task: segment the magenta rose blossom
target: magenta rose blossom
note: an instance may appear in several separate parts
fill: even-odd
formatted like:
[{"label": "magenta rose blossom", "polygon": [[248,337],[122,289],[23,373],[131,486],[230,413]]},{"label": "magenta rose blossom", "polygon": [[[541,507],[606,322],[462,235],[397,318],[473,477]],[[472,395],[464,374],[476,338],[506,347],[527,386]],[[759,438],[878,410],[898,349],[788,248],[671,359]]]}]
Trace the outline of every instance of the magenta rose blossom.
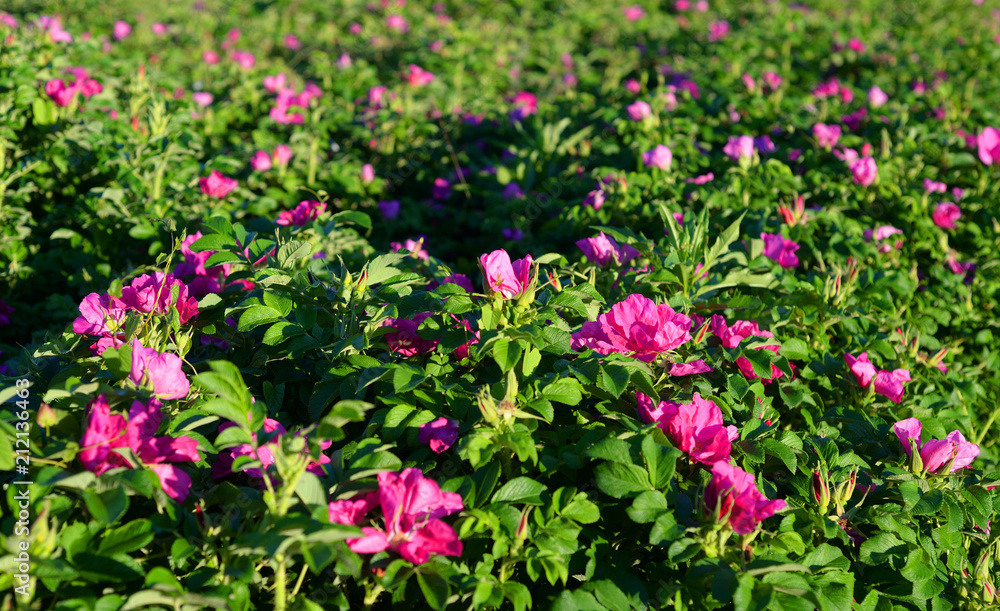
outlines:
[{"label": "magenta rose blossom", "polygon": [[295,208],[290,211],[282,211],[276,220],[276,224],[286,226],[290,225],[303,226],[314,221],[326,211],[326,203],[322,202],[305,200],[299,203]]},{"label": "magenta rose blossom", "polygon": [[867,352],[863,352],[856,358],[847,352],[843,355],[850,370],[855,377],[859,385],[866,389],[874,378],[877,372],[876,368],[868,359]]},{"label": "magenta rose blossom", "polygon": [[669,375],[678,377],[682,376],[695,375],[703,373],[709,373],[714,370],[702,359],[698,359],[693,361],[685,363],[675,363],[670,366]]},{"label": "magenta rose blossom", "polygon": [[769,234],[765,232],[760,234],[760,238],[765,242],[763,254],[770,259],[776,262],[785,269],[798,267],[799,261],[795,253],[800,247],[797,243],[778,234]]},{"label": "magenta rose blossom", "polygon": [[873,86],[868,92],[868,102],[874,109],[881,106],[888,102],[888,95],[877,86]]},{"label": "magenta rose blossom", "polygon": [[368,513],[379,505],[379,495],[377,491],[357,495],[349,500],[331,501],[328,506],[328,516],[331,523],[357,526],[363,522]]},{"label": "magenta rose blossom", "polygon": [[869,156],[865,156],[857,159],[850,163],[849,168],[853,175],[854,183],[864,186],[871,186],[877,177],[877,166],[875,160]]},{"label": "magenta rose blossom", "polygon": [[723,148],[723,152],[732,160],[737,162],[741,159],[745,158],[750,159],[754,154],[755,150],[754,139],[750,136],[745,135],[737,137],[729,137],[727,143]]},{"label": "magenta rose blossom", "polygon": [[152,385],[155,397],[166,399],[181,399],[187,396],[190,385],[182,369],[183,362],[179,356],[167,353],[159,353],[155,349],[143,347],[139,340],[133,339],[131,344],[132,350],[132,364],[129,379],[139,387]]},{"label": "magenta rose blossom", "polygon": [[705,491],[703,499],[703,509],[706,515],[718,524],[725,519],[736,534],[745,535],[754,531],[760,522],[786,507],[785,501],[779,499],[769,500],[758,490],[753,476],[739,468],[720,460],[712,465],[712,477]]},{"label": "magenta rose blossom", "polygon": [[[461,511],[464,507],[460,494],[441,491],[436,482],[424,476],[418,468],[408,468],[399,473],[385,472],[377,474],[379,489],[375,494],[384,519],[384,528],[362,527],[363,537],[347,540],[348,547],[356,553],[372,554],[391,549],[413,564],[423,564],[433,555],[461,556],[462,544],[453,528],[439,518]],[[343,505],[330,506],[330,520],[359,525],[364,519],[357,514],[367,511],[371,503],[367,498],[363,498],[361,507],[352,511]]]},{"label": "magenta rose blossom", "polygon": [[419,442],[429,444],[431,450],[436,453],[441,453],[447,450],[454,444],[458,437],[459,427],[459,421],[441,417],[433,421],[424,424],[419,427]]},{"label": "magenta rose blossom", "polygon": [[626,110],[629,117],[632,121],[641,121],[651,116],[652,114],[652,110],[649,104],[643,101],[636,101],[636,102],[627,106]]},{"label": "magenta rose blossom", "polygon": [[976,138],[976,143],[979,157],[984,164],[991,165],[1000,160],[1000,130],[993,127],[985,127]]},{"label": "magenta rose blossom", "polygon": [[386,334],[385,338],[389,346],[390,350],[407,357],[418,355],[433,351],[437,345],[437,340],[427,340],[420,337],[417,331],[421,323],[432,314],[428,312],[419,314],[411,318],[387,319],[381,325],[391,327],[395,330]]},{"label": "magenta rose blossom", "polygon": [[921,441],[922,423],[916,418],[910,418],[899,422],[894,425],[894,430],[907,456],[912,457],[914,447],[918,450],[924,472],[937,473],[950,465],[949,472],[954,472],[969,466],[982,451],[979,446],[966,440],[959,430],[955,430],[950,433],[942,440],[930,440],[926,442]]},{"label": "magenta rose blossom", "polygon": [[652,362],[659,354],[676,348],[691,339],[692,320],[684,314],[676,312],[667,304],[658,304],[642,295],[634,294],[613,306],[610,312],[600,315],[597,320],[583,323],[581,330],[572,335],[571,347],[575,350],[590,348],[602,354],[619,353],[632,356],[645,362]]},{"label": "magenta rose blossom", "polygon": [[479,259],[480,267],[483,273],[485,292],[491,295],[499,295],[505,299],[513,299],[521,297],[533,284],[534,279],[530,277],[533,260],[531,256],[511,262],[509,255],[503,248],[495,251],[481,255]]},{"label": "magenta rose blossom", "polygon": [[191,437],[154,437],[162,417],[160,401],[153,398],[144,403],[137,400],[132,403],[127,422],[121,415],[111,413],[105,395],[100,395],[89,404],[85,431],[79,444],[85,449],[80,451],[79,458],[85,468],[99,475],[112,468],[132,466],[124,458],[113,450],[120,447],[129,449],[145,467],[155,472],[165,493],[177,502],[183,502],[188,495],[192,481],[186,472],[169,463],[199,461],[198,442]]},{"label": "magenta rose blossom", "polygon": [[589,261],[603,268],[611,265],[618,266],[624,265],[639,255],[639,251],[629,245],[618,245],[614,240],[601,232],[597,237],[578,240],[576,244],[584,254]]},{"label": "magenta rose blossom", "polygon": [[664,170],[670,169],[672,162],[672,151],[666,146],[661,144],[656,146],[652,150],[644,152],[642,156],[643,163],[648,167],[655,167]]},{"label": "magenta rose blossom", "polygon": [[[154,313],[166,316],[172,306],[177,310],[180,324],[185,324],[198,315],[198,303],[194,297],[189,297],[187,285],[172,275],[156,271],[153,276],[144,274],[134,279],[129,286],[123,288],[121,301],[128,308],[143,313]],[[175,286],[177,290],[177,299],[173,300],[173,293]]]},{"label": "magenta rose blossom", "polygon": [[898,404],[901,400],[904,391],[903,384],[910,380],[910,372],[905,369],[896,369],[892,371],[878,370],[868,359],[867,353],[862,353],[856,358],[848,353],[844,355],[845,360],[861,388],[868,388],[870,384],[874,384],[873,391],[888,398]]},{"label": "magenta rose blossom", "polygon": [[[241,444],[219,453],[217,461],[213,463],[211,471],[214,479],[221,479],[233,474],[233,465],[236,458],[243,457],[251,457],[261,462],[260,468],[254,467],[243,467],[242,472],[252,477],[259,479],[263,478],[263,471],[269,468],[275,461],[273,447],[280,442],[280,437],[288,433],[285,427],[275,420],[270,418],[265,418],[262,424],[262,429],[269,438],[265,443],[257,444],[258,437],[256,433],[250,433],[254,444]],[[318,460],[310,458],[307,465],[306,470],[318,476],[324,476],[323,465],[331,462],[329,456],[321,454]],[[233,422],[228,422],[217,427],[220,432],[238,425]],[[329,441],[324,441],[320,443],[321,450],[327,450],[333,443]],[[257,445],[256,452],[253,445]]]},{"label": "magenta rose blossom", "polygon": [[910,373],[907,369],[896,369],[892,371],[879,370],[876,374],[873,381],[875,392],[888,398],[899,405],[904,391],[903,384],[911,380]]},{"label": "magenta rose blossom", "polygon": [[819,146],[828,150],[832,149],[837,143],[841,135],[842,131],[839,125],[829,125],[818,123],[813,126],[813,135],[816,139]]},{"label": "magenta rose blossom", "polygon": [[699,393],[695,393],[690,403],[679,403],[671,401],[664,401],[654,408],[652,399],[638,390],[635,394],[637,400],[640,417],[645,423],[655,423],[679,449],[686,453],[693,461],[708,465],[721,461],[729,461],[732,442],[739,437],[736,426],[724,426],[721,410],[711,401],[702,399]]},{"label": "magenta rose blossom", "polygon": [[406,250],[410,252],[412,256],[422,259],[429,262],[429,254],[423,247],[423,237],[422,239],[416,240],[408,239],[401,243],[399,242],[391,242],[390,246],[393,252],[398,252],[402,250]]},{"label": "magenta rose blossom", "polygon": [[955,221],[961,217],[961,210],[954,202],[943,202],[937,204],[932,214],[933,221],[938,226],[944,229],[955,229]]},{"label": "magenta rose blossom", "polygon": [[236,180],[225,176],[213,169],[209,176],[201,178],[199,181],[202,192],[209,197],[223,198],[236,188],[238,184]]}]

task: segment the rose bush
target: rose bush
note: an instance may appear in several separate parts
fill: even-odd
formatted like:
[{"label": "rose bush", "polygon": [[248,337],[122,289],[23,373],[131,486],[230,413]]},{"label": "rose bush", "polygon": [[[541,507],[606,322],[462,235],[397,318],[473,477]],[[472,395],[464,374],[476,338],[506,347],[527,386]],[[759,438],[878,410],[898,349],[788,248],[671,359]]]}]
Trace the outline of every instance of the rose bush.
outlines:
[{"label": "rose bush", "polygon": [[[574,6],[382,2],[163,3],[157,7],[87,0],[69,5],[17,2],[0,14],[0,218],[2,391],[0,466],[14,483],[16,449],[30,455],[28,520],[11,484],[0,523],[4,608],[343,609],[995,609],[1000,547],[996,427],[1000,389],[996,320],[1000,136],[993,59],[1000,51],[989,6],[958,0],[919,6],[888,0],[854,12],[828,0],[809,4],[690,2]],[[22,550],[32,558],[26,584],[10,570]]]}]

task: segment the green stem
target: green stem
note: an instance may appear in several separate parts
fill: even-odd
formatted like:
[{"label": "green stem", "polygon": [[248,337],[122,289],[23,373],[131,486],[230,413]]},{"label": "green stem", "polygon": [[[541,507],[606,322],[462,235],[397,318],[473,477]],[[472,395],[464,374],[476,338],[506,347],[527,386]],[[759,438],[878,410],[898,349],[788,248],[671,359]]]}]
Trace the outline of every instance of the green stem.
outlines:
[{"label": "green stem", "polygon": [[287,604],[287,591],[286,593],[287,581],[285,559],[283,555],[279,555],[275,557],[278,562],[275,577],[275,611],[285,611]]},{"label": "green stem", "polygon": [[315,181],[317,161],[318,151],[318,139],[314,136],[310,145],[307,185],[311,187],[314,185]]}]

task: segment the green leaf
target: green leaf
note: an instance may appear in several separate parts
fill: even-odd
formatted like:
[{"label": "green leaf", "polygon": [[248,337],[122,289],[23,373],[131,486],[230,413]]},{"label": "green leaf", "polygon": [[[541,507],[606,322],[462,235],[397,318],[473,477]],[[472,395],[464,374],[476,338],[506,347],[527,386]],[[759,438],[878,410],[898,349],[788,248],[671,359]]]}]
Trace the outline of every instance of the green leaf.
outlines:
[{"label": "green leaf", "polygon": [[332,218],[338,225],[348,223],[352,223],[370,230],[372,227],[372,222],[370,216],[364,212],[351,210],[335,213]]},{"label": "green leaf", "polygon": [[597,383],[599,388],[617,398],[625,391],[630,380],[630,373],[628,369],[622,366],[609,363],[601,367]]},{"label": "green leaf", "polygon": [[682,455],[679,450],[659,444],[655,439],[653,434],[644,437],[641,445],[643,458],[653,486],[658,489],[666,489],[674,475],[676,460]]},{"label": "green leaf", "polygon": [[647,523],[655,521],[659,515],[666,511],[668,506],[666,498],[662,492],[656,490],[652,491],[644,491],[636,497],[632,504],[626,511],[630,518],[637,523]]},{"label": "green leaf", "polygon": [[137,519],[129,522],[119,527],[106,531],[98,549],[100,555],[110,556],[118,553],[131,552],[146,546],[153,540],[152,523],[147,519]]},{"label": "green leaf", "polygon": [[427,603],[431,608],[438,611],[446,608],[448,599],[451,593],[450,585],[442,576],[435,572],[423,570],[417,573],[417,581]]},{"label": "green leaf", "polygon": [[49,125],[53,124],[57,120],[58,110],[52,100],[41,97],[36,97],[32,103],[32,111],[34,123],[41,126]]},{"label": "green leaf", "polygon": [[521,476],[513,479],[502,486],[493,496],[491,500],[492,503],[522,503],[534,505],[542,505],[541,494],[547,490],[546,486],[530,478]]},{"label": "green leaf", "polygon": [[599,489],[614,498],[624,498],[633,496],[641,492],[652,489],[648,474],[645,470],[635,465],[612,462],[603,462],[595,469],[596,482]]},{"label": "green leaf", "polygon": [[128,497],[123,488],[117,487],[99,494],[90,489],[81,491],[88,510],[93,518],[104,524],[111,524],[118,520],[127,510],[129,503]]},{"label": "green leaf", "polygon": [[367,274],[369,286],[374,286],[394,276],[400,274],[400,270],[394,266],[403,261],[406,256],[392,253],[379,256],[369,262],[365,268]]},{"label": "green leaf", "polygon": [[515,611],[525,611],[532,607],[532,600],[530,591],[527,586],[516,581],[510,580],[503,584],[504,596],[511,601]]},{"label": "green leaf", "polygon": [[522,362],[522,375],[526,378],[532,374],[540,362],[541,358],[541,354],[539,350],[535,348],[531,348],[525,352]]},{"label": "green leaf", "polygon": [[861,561],[873,566],[879,565],[889,557],[895,555],[900,555],[905,551],[906,547],[900,539],[895,534],[887,532],[883,532],[873,536],[862,543],[859,556]]},{"label": "green leaf", "polygon": [[308,507],[321,506],[326,505],[327,501],[327,492],[324,488],[319,478],[313,473],[306,471],[302,475],[295,489],[295,493]]},{"label": "green leaf", "polygon": [[572,406],[579,404],[582,399],[581,387],[578,381],[574,378],[561,378],[545,386],[541,391],[542,395],[551,401]]},{"label": "green leaf", "polygon": [[11,439],[6,431],[0,434],[0,471],[13,471],[15,468],[15,455],[11,443]]},{"label": "green leaf", "polygon": [[284,268],[291,267],[290,263],[294,263],[299,260],[308,257],[312,252],[312,246],[309,242],[292,240],[279,247],[276,253],[276,257],[279,267]]},{"label": "green leaf", "polygon": [[130,374],[132,366],[132,348],[131,344],[123,344],[119,349],[111,347],[105,349],[101,356],[104,361],[107,368],[116,379],[121,380],[125,379]]},{"label": "green leaf", "polygon": [[502,372],[506,373],[514,367],[521,358],[521,347],[518,342],[505,338],[501,338],[493,344],[492,353],[493,358],[501,368]]},{"label": "green leaf", "polygon": [[305,330],[296,323],[285,321],[279,321],[268,328],[263,338],[264,345],[273,346],[278,345],[288,340],[305,334]]},{"label": "green leaf", "polygon": [[746,210],[732,223],[723,231],[707,251],[704,258],[704,266],[706,270],[711,270],[715,262],[723,251],[727,249],[738,239],[740,226],[746,214]]},{"label": "green leaf", "polygon": [[246,332],[265,324],[277,322],[284,319],[284,315],[276,309],[265,305],[256,305],[249,308],[242,313],[238,323],[237,330],[241,332]]},{"label": "green leaf", "polygon": [[806,343],[799,339],[795,338],[791,338],[782,342],[780,350],[780,354],[791,360],[805,360],[809,359],[810,351]]},{"label": "green leaf", "polygon": [[793,450],[782,442],[772,438],[766,438],[760,443],[766,453],[773,455],[779,458],[786,466],[790,474],[795,475],[797,466],[797,459]]}]

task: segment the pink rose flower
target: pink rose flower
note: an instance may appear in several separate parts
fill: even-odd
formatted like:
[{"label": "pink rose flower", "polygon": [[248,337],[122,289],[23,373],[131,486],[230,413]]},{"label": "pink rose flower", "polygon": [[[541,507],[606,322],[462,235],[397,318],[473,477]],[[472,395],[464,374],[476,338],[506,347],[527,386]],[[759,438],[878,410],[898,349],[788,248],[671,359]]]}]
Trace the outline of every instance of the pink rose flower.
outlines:
[{"label": "pink rose flower", "polygon": [[778,234],[769,234],[763,231],[760,235],[765,244],[763,254],[770,259],[776,262],[782,267],[787,269],[797,267],[799,263],[799,261],[795,253],[800,247],[797,243]]},{"label": "pink rose flower", "polygon": [[315,220],[326,211],[326,203],[316,201],[304,200],[298,204],[295,208],[290,211],[282,211],[276,220],[276,224],[286,226],[290,225],[303,226]]},{"label": "pink rose flower", "polygon": [[685,363],[675,363],[670,366],[669,375],[678,377],[712,372],[713,370],[710,366],[705,363],[703,359],[699,359]]},{"label": "pink rose flower", "polygon": [[843,355],[850,370],[854,375],[859,385],[866,389],[876,375],[877,371],[875,367],[868,359],[867,352],[863,352],[856,358],[847,352]]},{"label": "pink rose flower", "polygon": [[183,362],[179,356],[167,353],[159,353],[155,349],[143,347],[139,340],[134,339],[131,344],[132,350],[132,364],[129,379],[139,387],[152,385],[155,397],[166,399],[181,399],[186,397],[190,389],[190,385],[182,369]]},{"label": "pink rose flower", "polygon": [[270,155],[266,151],[258,150],[251,159],[251,167],[256,171],[266,171],[272,168],[272,160]]},{"label": "pink rose flower", "polygon": [[979,446],[966,440],[959,430],[955,430],[948,434],[944,440],[930,440],[923,443],[921,439],[922,425],[917,418],[910,418],[899,422],[894,425],[894,430],[907,456],[911,457],[914,445],[919,453],[924,471],[931,473],[938,473],[950,465],[948,472],[954,472],[969,466],[982,451]]},{"label": "pink rose flower", "polygon": [[618,267],[626,264],[640,254],[635,248],[629,245],[618,245],[614,239],[607,236],[602,232],[596,237],[579,240],[575,243],[583,252],[589,261],[601,267],[607,267],[611,265]]},{"label": "pink rose flower", "polygon": [[961,217],[961,210],[954,202],[943,202],[937,204],[932,214],[933,221],[938,226],[944,229],[955,229],[955,221]]},{"label": "pink rose flower", "polygon": [[849,168],[853,175],[854,183],[864,186],[871,186],[877,177],[877,166],[875,160],[869,156],[856,159],[849,164]]},{"label": "pink rose flower", "polygon": [[712,477],[705,491],[703,499],[703,510],[707,516],[717,523],[726,520],[736,534],[744,535],[753,532],[760,522],[786,507],[785,500],[769,500],[758,490],[753,476],[739,468],[731,465],[723,461],[712,464]]},{"label": "pink rose flower", "polygon": [[202,192],[209,197],[220,198],[224,198],[233,190],[238,186],[238,182],[234,179],[225,176],[213,169],[209,176],[201,178],[199,182]]},{"label": "pink rose flower", "polygon": [[599,315],[597,320],[583,323],[581,330],[572,335],[571,346],[574,350],[589,348],[604,355],[614,352],[632,356],[645,362],[652,362],[659,354],[676,348],[691,339],[690,330],[693,324],[690,318],[681,313],[677,313],[667,304],[658,304],[640,294],[634,294],[613,306],[610,312]]},{"label": "pink rose flower", "polygon": [[533,280],[528,277],[533,261],[531,256],[511,262],[509,255],[503,248],[495,251],[481,255],[479,259],[480,267],[483,273],[485,291],[492,295],[499,295],[504,299],[513,299],[521,297],[530,286]]},{"label": "pink rose flower", "polygon": [[652,114],[652,110],[649,104],[643,101],[637,101],[629,105],[625,108],[630,119],[634,121],[641,121],[651,116]]},{"label": "pink rose flower", "polygon": [[813,128],[813,134],[816,139],[819,146],[830,151],[836,145],[841,135],[842,131],[839,125],[829,125],[818,123]]},{"label": "pink rose flower", "polygon": [[213,102],[213,97],[211,93],[205,92],[192,92],[191,96],[193,101],[200,106],[205,107],[209,105]]},{"label": "pink rose flower", "polygon": [[867,96],[869,105],[875,108],[879,107],[888,102],[888,95],[877,86],[873,86],[868,92]]},{"label": "pink rose flower", "polygon": [[461,556],[462,544],[453,528],[439,519],[464,509],[460,494],[441,491],[436,482],[423,476],[419,469],[409,468],[400,473],[384,472],[378,474],[378,500],[384,519],[384,530],[372,527],[362,527],[363,537],[347,540],[348,548],[357,553],[372,554],[391,549],[413,564],[423,564],[433,555]]},{"label": "pink rose flower", "polygon": [[688,455],[693,461],[708,465],[721,461],[729,461],[732,441],[738,439],[738,429],[734,426],[724,426],[721,410],[711,401],[702,399],[699,393],[695,393],[690,403],[679,403],[671,401],[660,402],[654,409],[652,399],[638,390],[635,394],[638,402],[640,418],[647,423],[655,423],[677,447]]},{"label": "pink rose flower", "polygon": [[652,150],[644,152],[642,156],[643,163],[648,167],[655,167],[664,170],[669,170],[672,164],[672,151],[666,146],[661,144],[656,146]]},{"label": "pink rose flower", "polygon": [[459,429],[459,421],[441,417],[433,421],[424,424],[419,427],[419,442],[429,444],[431,450],[436,453],[441,453],[447,450],[454,444],[458,437]]},{"label": "pink rose flower", "polygon": [[978,150],[978,155],[982,162],[987,165],[991,165],[1000,160],[1000,130],[993,127],[985,127],[976,138],[976,143]]},{"label": "pink rose flower", "polygon": [[743,158],[751,158],[755,153],[754,139],[750,136],[745,135],[737,137],[729,137],[727,143],[723,148],[723,152],[732,160],[737,162]]},{"label": "pink rose flower", "polygon": [[113,37],[115,41],[120,40],[128,36],[131,32],[132,28],[127,22],[119,20],[114,23],[113,28]]},{"label": "pink rose flower", "polygon": [[187,498],[192,481],[186,472],[169,463],[199,461],[198,442],[190,437],[154,436],[159,427],[162,416],[160,402],[154,398],[144,403],[137,400],[132,403],[127,422],[121,415],[111,413],[105,395],[100,395],[88,405],[86,428],[79,444],[85,448],[79,452],[79,458],[85,468],[99,475],[112,468],[131,467],[130,463],[113,450],[120,447],[129,449],[142,465],[156,473],[163,491],[172,499],[182,503]]},{"label": "pink rose flower", "polygon": [[291,148],[286,145],[277,145],[272,154],[272,159],[274,163],[280,166],[286,166],[290,161],[293,155]]}]

